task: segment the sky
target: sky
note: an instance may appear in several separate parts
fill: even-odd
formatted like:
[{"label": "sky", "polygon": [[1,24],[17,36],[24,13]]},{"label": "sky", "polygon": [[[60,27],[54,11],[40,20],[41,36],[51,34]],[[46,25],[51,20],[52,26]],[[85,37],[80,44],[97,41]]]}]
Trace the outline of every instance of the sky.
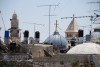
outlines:
[{"label": "sky", "polygon": [[[65,37],[65,31],[67,28],[72,19],[68,18],[70,19],[61,19],[61,17],[72,17],[74,13],[75,16],[87,16],[94,15],[94,11],[93,10],[99,9],[98,4],[90,4],[87,2],[91,2],[100,1],[100,0],[0,0],[0,9],[4,22],[4,24],[3,23],[1,16],[0,17],[0,27],[2,27],[1,32],[0,30],[0,35],[3,40],[4,36],[4,32],[5,30],[4,26],[5,23],[6,29],[6,30],[10,28],[11,27],[10,20],[12,18],[12,14],[13,14],[15,10],[16,15],[17,14],[19,22],[19,28],[21,29],[22,39],[23,41],[23,33],[25,30],[29,30],[29,35],[30,37],[34,37],[34,25],[29,23],[33,23],[42,24],[45,26],[39,25],[35,25],[35,29],[36,31],[40,31],[40,41],[43,42],[49,35],[49,16],[45,16],[49,14],[49,7],[47,6],[39,6],[41,5],[58,5],[58,4],[60,5],[55,7],[53,6],[51,8],[51,15],[57,15],[55,16],[51,16],[50,23],[51,26],[50,27],[51,30],[50,33],[52,35],[55,29],[54,23],[55,25],[56,20],[58,20],[58,25],[59,23],[58,27],[61,29],[58,29],[59,33],[63,36]],[[86,26],[91,24],[90,18],[82,18],[80,19],[76,19],[77,23],[81,26]],[[84,28],[84,34],[88,34],[90,29],[91,28],[88,27]],[[81,29],[83,28],[81,27],[80,27]],[[97,26],[96,24],[95,26]]]}]

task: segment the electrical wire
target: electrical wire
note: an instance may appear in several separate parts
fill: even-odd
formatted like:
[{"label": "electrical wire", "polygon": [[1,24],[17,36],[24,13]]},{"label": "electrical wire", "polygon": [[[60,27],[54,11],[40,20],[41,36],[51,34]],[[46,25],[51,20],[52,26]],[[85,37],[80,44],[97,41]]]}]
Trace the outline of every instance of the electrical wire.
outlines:
[{"label": "electrical wire", "polygon": [[[59,0],[57,4],[59,7],[60,3],[61,0]],[[55,5],[54,12],[56,8],[56,7]]]},{"label": "electrical wire", "polygon": [[6,29],[3,17],[2,16],[1,12],[0,10],[1,17],[4,27],[5,31]]}]

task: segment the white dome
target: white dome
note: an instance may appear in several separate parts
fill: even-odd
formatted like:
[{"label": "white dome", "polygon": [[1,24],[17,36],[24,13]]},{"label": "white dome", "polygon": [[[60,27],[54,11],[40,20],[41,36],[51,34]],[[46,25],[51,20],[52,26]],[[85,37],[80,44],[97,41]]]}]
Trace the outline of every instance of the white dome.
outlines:
[{"label": "white dome", "polygon": [[68,54],[100,54],[100,45],[99,44],[91,43],[82,43],[84,44],[80,44],[70,49],[67,53]]}]

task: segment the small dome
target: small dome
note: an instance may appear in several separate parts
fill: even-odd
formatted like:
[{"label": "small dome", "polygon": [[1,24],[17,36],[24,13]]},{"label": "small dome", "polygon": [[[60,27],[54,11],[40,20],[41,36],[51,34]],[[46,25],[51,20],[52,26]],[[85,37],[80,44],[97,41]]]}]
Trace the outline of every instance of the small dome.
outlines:
[{"label": "small dome", "polygon": [[44,42],[46,44],[50,44],[57,48],[62,49],[66,48],[67,42],[66,38],[65,38],[58,33],[60,32],[54,32],[54,34],[47,38]]}]

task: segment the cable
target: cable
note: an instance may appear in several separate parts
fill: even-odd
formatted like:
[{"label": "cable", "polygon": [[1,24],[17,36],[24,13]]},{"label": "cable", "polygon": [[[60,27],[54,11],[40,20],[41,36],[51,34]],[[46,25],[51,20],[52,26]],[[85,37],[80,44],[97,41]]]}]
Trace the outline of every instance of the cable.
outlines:
[{"label": "cable", "polygon": [[[59,0],[57,4],[59,6],[61,0]],[[56,8],[56,7],[55,5],[54,12]]]},{"label": "cable", "polygon": [[[59,15],[64,12],[63,11],[64,11],[66,6],[62,6],[61,10],[57,12],[57,15]],[[61,0],[58,2],[58,5],[62,3],[60,3],[61,1],[63,2],[62,0]],[[65,5],[65,4],[63,4],[63,5]],[[64,2],[64,3],[66,3]]]},{"label": "cable", "polygon": [[1,18],[5,29],[6,31],[6,29],[3,17],[2,16],[1,12],[0,10]]}]

